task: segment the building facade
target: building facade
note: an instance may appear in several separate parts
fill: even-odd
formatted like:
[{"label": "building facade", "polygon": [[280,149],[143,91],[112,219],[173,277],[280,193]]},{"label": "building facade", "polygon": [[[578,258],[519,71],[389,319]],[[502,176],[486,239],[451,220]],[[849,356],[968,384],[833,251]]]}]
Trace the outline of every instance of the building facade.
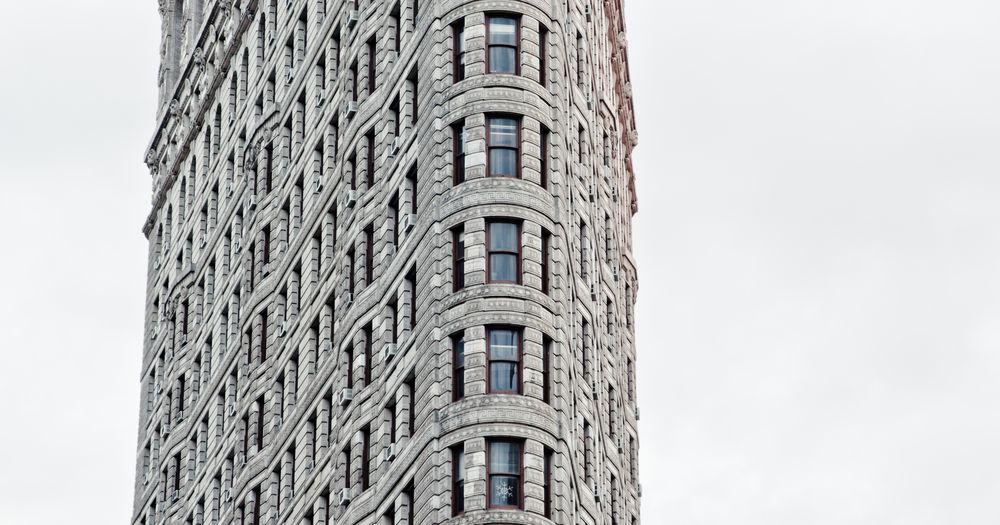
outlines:
[{"label": "building facade", "polygon": [[150,241],[146,320],[133,524],[159,524],[512,524],[627,525],[639,523],[638,448],[633,306],[638,287],[631,247],[631,219],[637,208],[630,157],[636,140],[620,0],[160,0],[162,31],[158,124],[146,158],[153,179],[153,207],[144,229]]}]

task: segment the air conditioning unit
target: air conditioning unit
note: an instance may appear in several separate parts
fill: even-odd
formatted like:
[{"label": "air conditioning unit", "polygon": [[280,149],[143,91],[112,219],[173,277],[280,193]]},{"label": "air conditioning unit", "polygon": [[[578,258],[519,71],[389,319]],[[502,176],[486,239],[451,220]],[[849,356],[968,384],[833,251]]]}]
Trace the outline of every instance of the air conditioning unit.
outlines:
[{"label": "air conditioning unit", "polygon": [[349,119],[354,117],[358,110],[358,102],[353,100],[344,102],[343,110],[345,117]]},{"label": "air conditioning unit", "polygon": [[227,406],[226,413],[228,417],[234,417],[236,414],[236,408],[235,404],[231,404]]},{"label": "air conditioning unit", "polygon": [[359,13],[358,9],[351,9],[347,12],[346,19],[346,24],[349,28],[354,26],[358,23],[359,19]]},{"label": "air conditioning unit", "polygon": [[288,321],[286,320],[280,323],[277,328],[277,336],[279,337],[283,337],[287,334],[288,330]]},{"label": "air conditioning unit", "polygon": [[321,348],[321,352],[326,353],[331,353],[332,351],[333,346],[331,341],[327,340],[322,343]]},{"label": "air conditioning unit", "polygon": [[175,502],[179,499],[179,495],[177,489],[172,489],[170,493],[170,500],[171,502]]},{"label": "air conditioning unit", "polygon": [[246,463],[246,458],[245,454],[239,453],[236,458],[236,466],[240,468],[244,467]]},{"label": "air conditioning unit", "polygon": [[222,498],[224,502],[230,502],[234,499],[233,498],[231,489],[227,489],[229,488],[223,490],[222,494]]},{"label": "air conditioning unit", "polygon": [[417,223],[417,218],[415,214],[410,213],[405,216],[403,222],[403,227],[404,231],[408,233],[413,230]]},{"label": "air conditioning unit", "polygon": [[327,90],[324,88],[320,88],[316,93],[316,103],[317,107],[321,107],[325,105],[327,100]]},{"label": "air conditioning unit", "polygon": [[226,193],[228,197],[232,197],[235,193],[235,188],[236,184],[234,182],[230,182],[228,186],[227,193]]},{"label": "air conditioning unit", "polygon": [[274,31],[269,29],[266,33],[266,38],[268,42],[272,42],[274,39]]},{"label": "air conditioning unit", "polygon": [[158,381],[154,383],[154,387],[155,391],[157,394],[161,394],[163,391],[163,387],[161,382]]},{"label": "air conditioning unit", "polygon": [[294,76],[293,70],[290,67],[285,69],[285,80],[286,84],[290,84],[293,82]]},{"label": "air conditioning unit", "polygon": [[314,194],[318,194],[322,192],[323,188],[323,182],[321,176],[317,176],[313,182],[313,190]]},{"label": "air conditioning unit", "polygon": [[171,426],[170,423],[163,423],[161,429],[161,434],[164,436],[170,435],[169,434],[171,430]]},{"label": "air conditioning unit", "polygon": [[262,277],[267,277],[270,273],[271,264],[269,263],[262,263],[261,272]]},{"label": "air conditioning unit", "polygon": [[315,470],[316,466],[315,461],[311,459],[306,462],[305,469],[306,467],[307,472],[312,472]]},{"label": "air conditioning unit", "polygon": [[397,455],[397,447],[395,443],[393,443],[388,445],[384,450],[383,448],[382,461],[385,462],[390,462],[396,459]]},{"label": "air conditioning unit", "polygon": [[180,335],[180,343],[183,349],[184,346],[187,345],[188,341],[188,334],[182,332]]},{"label": "air conditioning unit", "polygon": [[357,190],[348,190],[347,194],[346,203],[346,207],[353,208],[357,203],[358,198],[358,194]]},{"label": "air conditioning unit", "polygon": [[143,475],[143,483],[144,485],[148,485],[151,477],[149,471],[145,471]]},{"label": "air conditioning unit", "polygon": [[383,361],[388,362],[397,355],[398,351],[398,345],[395,343],[388,343],[383,348]]},{"label": "air conditioning unit", "polygon": [[252,210],[256,209],[257,205],[257,200],[256,195],[251,194],[248,198],[247,201],[247,209]]},{"label": "air conditioning unit", "polygon": [[345,307],[348,307],[353,304],[354,300],[354,294],[352,293],[346,293],[344,297],[345,303]]},{"label": "air conditioning unit", "polygon": [[342,506],[346,506],[351,502],[352,498],[352,493],[351,489],[346,488],[339,490],[339,504]]},{"label": "air conditioning unit", "polygon": [[386,258],[390,258],[394,257],[397,253],[397,247],[394,245],[389,244],[391,245],[387,245],[386,250]]},{"label": "air conditioning unit", "polygon": [[231,126],[234,122],[235,124],[236,116],[235,111],[231,111],[229,112],[228,113],[228,122]]},{"label": "air conditioning unit", "polygon": [[237,251],[241,250],[242,246],[241,245],[241,239],[242,238],[238,237],[233,240],[233,248],[236,252]]},{"label": "air conditioning unit", "polygon": [[160,257],[156,257],[154,260],[154,267],[155,271],[160,269],[162,265],[162,261]]},{"label": "air conditioning unit", "polygon": [[398,153],[402,143],[402,137],[396,136],[390,144],[388,151],[388,155],[391,157],[395,157]]},{"label": "air conditioning unit", "polygon": [[354,393],[353,388],[344,388],[339,391],[337,400],[339,405],[344,406],[348,405],[352,402],[354,397]]},{"label": "air conditioning unit", "polygon": [[204,249],[207,245],[207,235],[204,235],[200,236],[199,244],[199,248],[200,248]]}]

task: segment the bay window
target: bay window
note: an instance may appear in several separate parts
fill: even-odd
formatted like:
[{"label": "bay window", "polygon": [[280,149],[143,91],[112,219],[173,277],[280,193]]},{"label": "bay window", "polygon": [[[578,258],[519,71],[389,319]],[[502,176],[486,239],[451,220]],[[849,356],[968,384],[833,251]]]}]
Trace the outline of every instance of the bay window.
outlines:
[{"label": "bay window", "polygon": [[520,177],[520,122],[518,118],[493,116],[488,118],[487,127],[488,171],[488,176],[495,177]]},{"label": "bay window", "polygon": [[513,222],[490,222],[487,226],[487,243],[488,251],[487,266],[488,282],[493,283],[520,283],[521,266],[520,257],[520,224]]},{"label": "bay window", "polygon": [[509,15],[494,15],[487,18],[487,73],[519,74],[519,21],[516,17]]},{"label": "bay window", "polygon": [[488,508],[521,508],[522,496],[522,457],[521,444],[518,442],[503,440],[488,441],[488,457],[487,466],[488,488],[489,492],[488,503]]},{"label": "bay window", "polygon": [[493,394],[521,394],[521,331],[511,328],[489,328],[488,333],[488,393]]}]

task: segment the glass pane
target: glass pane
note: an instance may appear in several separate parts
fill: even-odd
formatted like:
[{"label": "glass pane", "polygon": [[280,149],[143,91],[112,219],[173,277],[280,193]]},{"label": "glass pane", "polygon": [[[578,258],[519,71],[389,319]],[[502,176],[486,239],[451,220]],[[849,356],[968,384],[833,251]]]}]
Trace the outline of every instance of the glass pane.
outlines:
[{"label": "glass pane", "polygon": [[504,118],[490,118],[489,122],[490,142],[490,146],[517,148],[517,143],[518,122],[516,119]]},{"label": "glass pane", "polygon": [[518,337],[516,332],[512,330],[490,330],[490,358],[497,360],[517,360]]},{"label": "glass pane", "polygon": [[517,45],[516,36],[517,21],[513,18],[505,17],[490,17],[489,22],[490,44],[494,44],[509,45],[513,46]]},{"label": "glass pane", "polygon": [[517,224],[502,222],[490,223],[490,250],[495,251],[518,252],[517,231]]},{"label": "glass pane", "polygon": [[490,176],[501,177],[517,177],[517,160],[516,151],[511,149],[491,149],[490,154]]},{"label": "glass pane", "polygon": [[517,263],[516,256],[511,254],[492,254],[490,257],[490,282],[517,282]]},{"label": "glass pane", "polygon": [[516,52],[515,48],[509,47],[498,47],[494,46],[489,48],[489,57],[490,73],[511,74],[516,74]]},{"label": "glass pane", "polygon": [[518,485],[518,478],[510,476],[491,476],[490,483],[490,502],[492,506],[519,506],[520,493]]},{"label": "glass pane", "polygon": [[465,361],[464,348],[464,339],[459,339],[456,343],[456,355],[457,361],[456,366],[460,368],[464,368]]},{"label": "glass pane", "polygon": [[504,441],[496,442],[490,444],[490,474],[509,474],[518,475],[520,470],[520,447],[518,443],[513,443]]},{"label": "glass pane", "polygon": [[496,392],[517,392],[517,378],[518,366],[516,363],[504,362],[493,362],[490,367],[490,379],[491,391]]}]

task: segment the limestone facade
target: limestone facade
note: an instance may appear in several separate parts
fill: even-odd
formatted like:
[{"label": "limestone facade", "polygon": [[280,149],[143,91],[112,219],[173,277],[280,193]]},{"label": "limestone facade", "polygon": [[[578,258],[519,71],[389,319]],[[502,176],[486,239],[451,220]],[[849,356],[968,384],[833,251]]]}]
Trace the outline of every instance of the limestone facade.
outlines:
[{"label": "limestone facade", "polygon": [[626,525],[639,523],[638,447],[633,306],[638,287],[631,247],[631,218],[637,209],[630,155],[636,141],[620,0],[160,0],[162,31],[158,126],[146,157],[153,179],[153,209],[143,229],[151,242],[133,524],[378,524],[515,524]]}]

